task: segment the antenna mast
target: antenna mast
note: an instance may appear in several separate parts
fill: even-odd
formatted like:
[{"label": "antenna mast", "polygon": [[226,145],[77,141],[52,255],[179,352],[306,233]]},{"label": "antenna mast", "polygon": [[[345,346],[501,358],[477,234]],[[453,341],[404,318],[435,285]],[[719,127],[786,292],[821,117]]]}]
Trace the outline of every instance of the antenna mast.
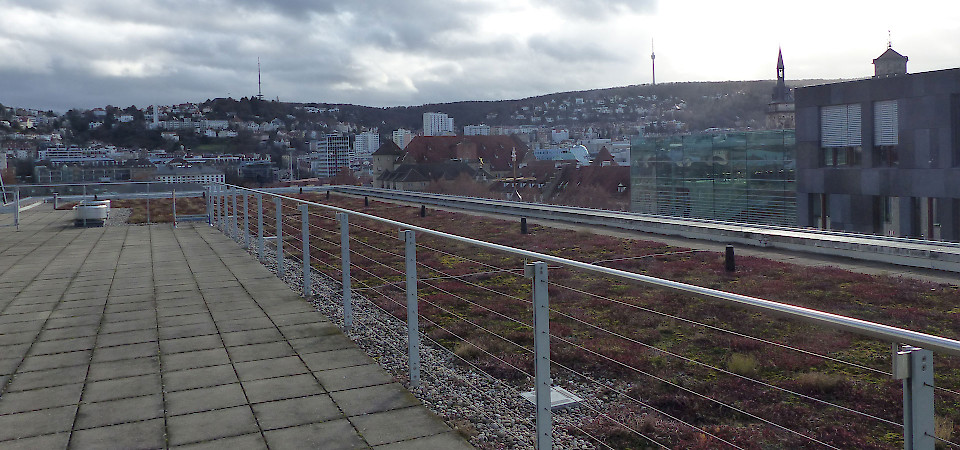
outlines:
[{"label": "antenna mast", "polygon": [[651,54],[652,78],[652,85],[656,85],[655,70],[655,60],[654,43],[652,38],[651,41]]},{"label": "antenna mast", "polygon": [[261,79],[261,74],[260,59],[258,56],[258,93],[257,97],[259,100],[263,100],[262,90]]}]

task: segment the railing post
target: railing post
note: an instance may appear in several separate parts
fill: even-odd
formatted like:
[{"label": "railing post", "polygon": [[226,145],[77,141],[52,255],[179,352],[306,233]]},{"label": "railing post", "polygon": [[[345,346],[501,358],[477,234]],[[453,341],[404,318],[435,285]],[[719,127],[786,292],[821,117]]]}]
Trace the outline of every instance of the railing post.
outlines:
[{"label": "railing post", "polygon": [[20,219],[20,191],[19,186],[15,192],[13,209],[14,207],[14,224],[17,231],[19,231]]},{"label": "railing post", "polygon": [[282,226],[282,198],[276,196],[275,200],[276,212],[276,256],[278,275],[282,279],[284,274],[283,257]]},{"label": "railing post", "polygon": [[535,368],[536,446],[537,450],[550,450],[552,446],[552,424],[550,362],[549,327],[549,311],[547,265],[545,261],[525,264],[525,275],[533,280],[532,285],[534,332]]},{"label": "railing post", "polygon": [[243,195],[244,209],[244,219],[243,224],[244,228],[243,243],[243,248],[248,250],[251,246],[250,243],[249,220],[249,195],[245,190]]},{"label": "railing post", "polygon": [[903,380],[903,396],[904,450],[933,450],[936,444],[935,433],[934,398],[933,353],[929,350],[906,345],[899,349],[895,343],[893,358],[893,370],[894,378]]},{"label": "railing post", "polygon": [[224,199],[224,191],[222,185],[217,185],[217,202],[219,206],[217,210],[219,213],[217,216],[217,227],[222,231],[226,230],[227,214],[225,210],[227,205],[226,201]]},{"label": "railing post", "polygon": [[341,249],[341,261],[342,281],[343,289],[342,294],[344,326],[345,330],[349,330],[352,326],[353,318],[351,300],[350,258],[349,243],[349,226],[347,213],[338,213],[337,215],[340,225]]},{"label": "railing post", "polygon": [[206,213],[208,221],[208,225],[212,225],[212,214],[213,210],[212,205],[212,186],[207,184],[204,189],[206,204]]},{"label": "railing post", "polygon": [[258,238],[257,242],[258,248],[258,258],[260,261],[264,261],[264,250],[265,245],[264,240],[264,228],[263,205],[263,199],[261,193],[257,193],[256,196],[257,200],[258,220],[257,231],[258,229]]},{"label": "railing post", "polygon": [[208,190],[209,194],[210,210],[210,222],[211,226],[216,226],[218,217],[218,212],[216,198],[216,185],[210,185]]},{"label": "railing post", "polygon": [[302,251],[303,275],[303,293],[305,297],[309,298],[312,294],[311,269],[310,250],[310,243],[309,239],[310,235],[308,208],[308,204],[301,204],[299,208],[301,212],[301,229]]},{"label": "railing post", "polygon": [[176,202],[176,194],[175,189],[172,189],[172,205],[173,225],[175,229],[177,226]]},{"label": "railing post", "polygon": [[405,242],[405,277],[408,335],[408,348],[409,372],[411,387],[420,387],[420,342],[418,320],[418,301],[415,234],[414,230],[402,230],[399,237]]},{"label": "railing post", "polygon": [[146,222],[148,226],[151,222],[150,211],[150,183],[147,183],[146,188],[147,188],[146,211]]},{"label": "railing post", "polygon": [[227,233],[228,229],[227,222],[228,215],[227,202],[227,190],[225,186],[221,185],[219,189],[220,189],[220,193],[219,197],[220,201],[220,222],[219,226],[221,231]]},{"label": "railing post", "polygon": [[232,194],[231,196],[232,202],[232,212],[233,212],[231,224],[232,224],[232,232],[234,240],[239,240],[238,213],[237,191],[235,188],[231,190]]}]

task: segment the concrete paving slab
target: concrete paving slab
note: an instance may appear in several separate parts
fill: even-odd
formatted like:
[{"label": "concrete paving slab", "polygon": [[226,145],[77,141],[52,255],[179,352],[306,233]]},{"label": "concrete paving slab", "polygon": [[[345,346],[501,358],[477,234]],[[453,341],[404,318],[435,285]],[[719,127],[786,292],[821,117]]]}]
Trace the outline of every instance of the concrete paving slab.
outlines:
[{"label": "concrete paving slab", "polygon": [[265,343],[275,342],[283,340],[284,336],[275,328],[265,328],[253,330],[232,332],[221,332],[221,336],[225,345],[229,347]]},{"label": "concrete paving slab", "polygon": [[230,358],[234,363],[243,363],[241,362],[278,358],[288,356],[292,356],[294,352],[291,346],[285,341],[273,342],[232,347],[228,347]]},{"label": "concrete paving slab", "polygon": [[390,383],[394,381],[393,377],[376,364],[365,364],[367,365],[355,366],[339,369],[327,370],[314,372],[314,374],[327,391],[332,392],[371,386]]},{"label": "concrete paving slab", "polygon": [[130,344],[112,347],[102,347],[96,348],[93,352],[93,363],[132,359],[153,356],[158,353],[157,342],[143,342],[145,343]]},{"label": "concrete paving slab", "polygon": [[120,399],[116,400],[81,404],[76,420],[75,428],[80,429],[92,428],[158,418],[162,418],[164,414],[164,408],[162,395],[158,394]]},{"label": "concrete paving slab", "polygon": [[124,378],[155,373],[159,373],[160,369],[159,358],[155,356],[150,357],[127,360],[90,364],[87,376],[87,382]]},{"label": "concrete paving slab", "polygon": [[310,396],[255,404],[253,408],[261,427],[264,431],[326,421],[341,418],[341,412],[337,406],[327,394]]},{"label": "concrete paving slab", "polygon": [[72,429],[74,419],[79,405],[74,404],[62,407],[12,414],[0,415],[0,446],[5,446],[5,441],[68,431]]},{"label": "concrete paving slab", "polygon": [[379,450],[468,450],[474,448],[466,443],[462,437],[454,432],[445,432],[445,433],[424,437],[388,444],[378,446],[374,447]]},{"label": "concrete paving slab", "polygon": [[366,354],[357,348],[346,348],[348,349],[333,350],[322,352],[303,354],[300,356],[312,371],[320,371],[360,365],[368,364],[369,360]]},{"label": "concrete paving slab", "polygon": [[352,416],[386,411],[418,405],[419,401],[408,391],[396,383],[385,384],[342,391],[331,392],[330,395],[347,416]]},{"label": "concrete paving slab", "polygon": [[221,365],[229,364],[230,362],[227,352],[224,348],[214,348],[214,349],[191,351],[192,352],[170,353],[164,354],[160,357],[165,370],[174,371],[179,370],[200,368]]},{"label": "concrete paving slab", "polygon": [[88,369],[86,366],[73,366],[69,367],[31,372],[26,372],[20,373],[11,379],[10,383],[7,387],[5,392],[12,392],[59,386],[71,384],[83,383],[87,375]]},{"label": "concrete paving slab", "polygon": [[77,404],[84,386],[81,382],[68,385],[22,391],[4,393],[0,407],[0,415],[24,412]]},{"label": "concrete paving slab", "polygon": [[352,417],[349,419],[369,444],[374,445],[380,445],[440,434],[450,430],[437,416],[422,408],[416,407],[407,408]]},{"label": "concrete paving slab", "polygon": [[160,350],[162,354],[176,353],[210,349],[223,348],[223,343],[219,335],[205,335],[192,337],[159,340]]},{"label": "concrete paving slab", "polygon": [[171,446],[212,440],[219,438],[248,434],[259,430],[256,420],[249,406],[245,405],[235,407],[171,417],[167,419],[169,432],[168,441]]},{"label": "concrete paving slab", "polygon": [[2,442],[2,447],[6,450],[25,450],[48,449],[66,449],[70,437],[70,433],[63,433],[51,434]]},{"label": "concrete paving slab", "polygon": [[222,450],[226,449],[265,450],[267,449],[266,443],[260,433],[252,433],[245,435],[230,437],[173,447],[172,448],[187,450]]},{"label": "concrete paving slab", "polygon": [[21,372],[25,372],[42,370],[80,365],[86,365],[90,363],[91,350],[79,351],[49,355],[31,356],[26,357],[21,364],[19,370]]},{"label": "concrete paving slab", "polygon": [[305,374],[303,375],[298,375],[242,382],[243,386],[248,398],[251,403],[267,402],[272,401],[321,394],[326,392],[312,375]]},{"label": "concrete paving slab", "polygon": [[216,386],[173,392],[166,394],[167,410],[168,414],[172,416],[243,405],[247,404],[247,400],[240,383],[233,383]]},{"label": "concrete paving slab", "polygon": [[28,355],[43,355],[93,349],[97,340],[96,336],[83,337],[66,339],[37,342],[30,347]]},{"label": "concrete paving slab", "polygon": [[241,381],[250,381],[260,379],[309,373],[309,370],[297,355],[271,359],[265,359],[233,364]]},{"label": "concrete paving slab", "polygon": [[231,383],[235,383],[239,381],[232,365],[228,364],[216,366],[183,370],[164,373],[164,386],[167,392],[172,392]]},{"label": "concrete paving slab", "polygon": [[156,394],[161,393],[161,384],[160,375],[156,373],[149,373],[144,375],[100,381],[88,382],[82,398],[83,402],[100,402],[112,400]]},{"label": "concrete paving slab", "polygon": [[357,434],[351,423],[344,419],[310,424],[263,432],[271,450],[284,450],[288,449],[295,450],[305,448],[321,448],[327,450],[342,450],[364,448],[369,446]]},{"label": "concrete paving slab", "polygon": [[69,448],[83,449],[90,448],[156,449],[164,448],[165,444],[164,435],[164,419],[154,419],[150,420],[74,431]]},{"label": "concrete paving slab", "polygon": [[353,348],[355,344],[338,330],[336,334],[332,334],[325,336],[302,338],[289,340],[291,345],[297,353],[304,354],[318,352],[323,352],[331,350],[337,350],[349,348]]},{"label": "concrete paving slab", "polygon": [[100,348],[105,347],[110,347],[123,346],[132,344],[155,343],[158,339],[158,333],[156,329],[143,329],[141,330],[136,330],[105,334],[100,334],[96,341],[96,347]]}]

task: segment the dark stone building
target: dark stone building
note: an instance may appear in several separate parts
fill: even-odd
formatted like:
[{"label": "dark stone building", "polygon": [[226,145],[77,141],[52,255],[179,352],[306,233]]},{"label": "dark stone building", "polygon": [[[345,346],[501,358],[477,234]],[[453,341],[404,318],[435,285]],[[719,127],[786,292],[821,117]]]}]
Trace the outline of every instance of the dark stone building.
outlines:
[{"label": "dark stone building", "polygon": [[960,68],[912,74],[906,72],[906,58],[889,47],[885,53],[874,60],[875,76],[868,79],[800,88],[796,89],[797,200],[799,225],[828,229],[939,240],[960,241]]}]

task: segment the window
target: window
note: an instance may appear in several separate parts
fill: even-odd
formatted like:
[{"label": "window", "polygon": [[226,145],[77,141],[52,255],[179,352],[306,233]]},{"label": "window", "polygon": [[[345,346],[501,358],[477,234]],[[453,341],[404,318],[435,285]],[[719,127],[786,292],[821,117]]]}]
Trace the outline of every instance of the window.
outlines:
[{"label": "window", "polygon": [[897,148],[899,141],[898,108],[897,100],[889,100],[887,101],[879,101],[874,103],[874,138],[873,140],[875,160],[875,165],[882,166],[894,166],[898,165],[899,159]]},{"label": "window", "polygon": [[860,164],[862,151],[861,114],[861,104],[845,104],[820,107],[820,120],[821,155],[824,166],[851,166]]},{"label": "window", "polygon": [[951,114],[950,121],[951,125],[952,143],[953,165],[955,167],[960,167],[960,94],[951,94]]}]

